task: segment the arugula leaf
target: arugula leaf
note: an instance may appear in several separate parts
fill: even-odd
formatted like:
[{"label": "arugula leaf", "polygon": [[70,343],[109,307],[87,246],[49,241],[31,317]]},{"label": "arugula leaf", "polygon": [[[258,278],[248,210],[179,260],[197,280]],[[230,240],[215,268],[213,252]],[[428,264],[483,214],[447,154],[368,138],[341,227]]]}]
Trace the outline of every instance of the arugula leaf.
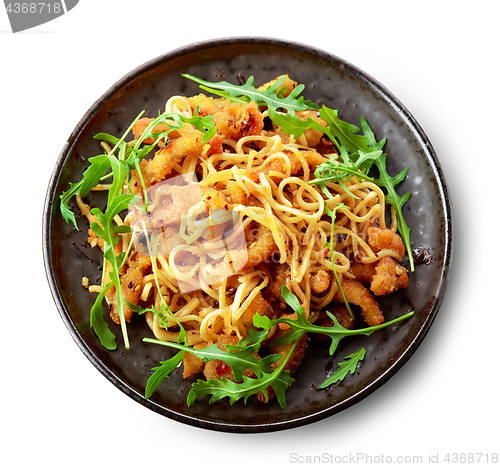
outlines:
[{"label": "arugula leaf", "polygon": [[354,374],[355,371],[359,362],[364,359],[366,352],[365,348],[361,348],[361,349],[344,358],[343,362],[339,363],[339,368],[326,379],[319,387],[319,389],[323,389],[335,383],[343,380],[349,373]]},{"label": "arugula leaf", "polygon": [[76,183],[69,182],[70,188],[60,195],[60,209],[63,217],[66,223],[72,222],[76,229],[78,230],[78,228],[74,214],[68,204],[70,200],[74,195],[79,194],[83,197],[89,193],[91,189],[95,187],[99,183],[101,178],[106,174],[110,167],[110,159],[104,154],[95,157],[89,158],[90,166],[85,171],[80,181]]},{"label": "arugula leaf", "polygon": [[[363,134],[357,134],[360,130],[355,126],[338,119],[336,111],[323,107],[320,112],[321,116],[328,124],[331,132],[341,142],[340,161],[336,161],[334,156],[328,161],[318,166],[314,174],[316,178],[308,182],[312,185],[316,184],[329,197],[326,183],[333,181],[340,184],[346,191],[352,195],[344,184],[344,181],[354,177],[372,182],[386,189],[386,202],[394,208],[398,221],[398,230],[403,240],[408,256],[411,272],[414,272],[414,261],[411,253],[410,230],[406,223],[402,211],[405,203],[409,200],[411,193],[407,193],[401,197],[397,194],[395,187],[405,179],[408,169],[402,171],[394,177],[388,175],[386,167],[386,154],[381,151],[387,139],[377,142],[373,131],[364,117],[360,117]],[[375,179],[369,176],[368,172],[374,164],[378,168],[379,178]]]},{"label": "arugula leaf", "polygon": [[313,109],[319,109],[318,105],[309,101],[305,101],[303,97],[298,97],[306,87],[301,84],[296,86],[288,96],[284,97],[280,96],[279,89],[284,82],[286,78],[283,76],[272,85],[265,90],[259,90],[254,87],[254,77],[250,76],[244,85],[236,85],[223,81],[217,83],[209,82],[188,74],[182,74],[183,77],[190,79],[200,84],[200,88],[214,94],[234,102],[247,103],[254,100],[258,106],[265,106],[274,111],[283,109],[292,115],[297,111]]},{"label": "arugula leaf", "polygon": [[[285,392],[295,380],[289,376],[290,370],[282,371],[298,342],[295,342],[292,346],[280,365],[276,369],[270,373],[263,373],[260,377],[254,378],[243,376],[243,382],[234,382],[224,377],[219,380],[215,379],[211,379],[207,381],[200,379],[193,383],[192,388],[188,394],[187,402],[189,406],[197,396],[213,395],[208,403],[212,403],[225,397],[229,397],[231,405],[238,400],[243,398],[245,404],[250,396],[262,392],[268,401],[267,387],[272,387],[275,393],[280,406],[285,410],[286,406]],[[282,356],[277,355],[278,359]]]},{"label": "arugula leaf", "polygon": [[[195,381],[188,395],[188,406],[192,403],[197,396],[212,395],[210,403],[228,396],[231,404],[242,398],[246,402],[251,395],[261,392],[267,397],[267,387],[272,387],[282,408],[286,408],[285,392],[293,382],[288,370],[283,370],[291,356],[301,336],[308,332],[326,334],[332,338],[330,354],[334,353],[340,340],[346,336],[362,334],[369,335],[378,330],[396,323],[413,315],[413,312],[381,325],[359,330],[348,330],[341,326],[333,315],[327,312],[335,324],[331,327],[324,327],[311,324],[306,317],[304,309],[300,304],[297,297],[284,285],[281,292],[283,297],[296,313],[297,319],[282,318],[272,321],[266,316],[255,314],[253,324],[257,329],[250,329],[249,334],[236,345],[226,345],[227,351],[222,351],[215,344],[203,349],[195,349],[183,344],[144,338],[143,342],[162,345],[179,350],[172,358],[154,369],[146,390],[146,398],[150,397],[159,384],[176,368],[186,352],[191,353],[206,362],[216,359],[221,360],[231,367],[236,383],[226,378]],[[260,347],[272,326],[279,323],[288,323],[291,331],[273,341],[270,347],[291,343],[290,349],[277,368],[273,369],[272,365],[282,358],[280,354],[270,354],[263,358],[256,358],[255,353]],[[253,370],[256,378],[250,378],[242,373],[247,369]]]},{"label": "arugula leaf", "polygon": [[115,226],[113,222],[114,217],[122,211],[129,208],[130,205],[138,202],[140,198],[130,194],[118,194],[108,206],[104,214],[98,207],[92,209],[91,213],[95,215],[98,221],[91,224],[92,230],[101,238],[105,241],[104,253],[104,257],[111,265],[112,270],[109,273],[109,277],[115,286],[117,295],[118,312],[125,346],[127,349],[130,347],[125,323],[123,305],[123,297],[119,275],[122,257],[116,257],[114,248],[121,240],[121,233],[132,232],[132,228],[125,226]]},{"label": "arugula leaf", "polygon": [[373,131],[366,121],[365,117],[361,116],[360,121],[361,119],[361,124],[363,135],[367,138],[369,147],[370,147],[376,150],[382,150],[386,143],[387,139],[384,137],[381,141],[377,142]]},{"label": "arugula leaf", "polygon": [[324,105],[320,110],[320,116],[327,124],[330,130],[330,134],[335,138],[338,138],[340,144],[348,149],[350,153],[356,153],[359,149],[365,153],[370,153],[373,149],[369,144],[369,140],[363,135],[356,134],[361,130],[353,124],[344,121],[338,118],[338,111],[329,108]]},{"label": "arugula leaf", "polygon": [[395,190],[395,186],[404,180],[408,172],[407,167],[394,177],[389,176],[386,169],[386,156],[384,153],[375,163],[380,173],[379,178],[374,182],[380,186],[385,187],[387,191],[386,196],[386,200],[395,210],[398,223],[398,230],[401,235],[406,248],[410,266],[410,271],[414,272],[414,265],[413,256],[411,252],[410,239],[410,229],[406,223],[402,212],[404,205],[409,199],[412,193],[408,192],[401,197],[400,197]]},{"label": "arugula leaf", "polygon": [[161,366],[152,368],[153,373],[148,380],[145,391],[145,398],[149,399],[160,384],[174,369],[180,366],[184,358],[185,350],[181,350],[181,351],[177,353],[169,360],[160,362]]},{"label": "arugula leaf", "polygon": [[330,258],[332,269],[336,283],[341,294],[344,303],[349,314],[352,320],[354,317],[349,304],[345,296],[337,273],[335,265],[334,254],[334,239],[336,238],[334,232],[336,213],[338,209],[345,208],[349,208],[343,203],[337,204],[332,211],[329,209],[325,201],[324,206],[325,211],[331,218],[331,231],[330,242],[328,242],[329,249],[330,253]]},{"label": "arugula leaf", "polygon": [[[204,133],[201,143],[205,143],[216,134],[216,128],[212,121],[212,116],[203,117],[199,116],[188,117],[175,113],[164,113],[152,120],[134,146],[126,145],[125,139],[144,112],[138,115],[120,138],[106,133],[98,133],[94,138],[114,145],[109,154],[104,154],[89,158],[90,165],[84,172],[80,181],[76,183],[69,182],[70,188],[60,195],[60,212],[67,223],[71,222],[78,231],[78,228],[74,214],[69,206],[69,202],[72,197],[78,194],[83,198],[105,177],[108,171],[118,158],[113,155],[119,147],[121,151],[120,159],[127,163],[128,167],[122,166],[120,170],[125,170],[128,178],[132,169],[138,170],[142,182],[139,164],[155,147],[160,140],[167,139],[170,132],[181,128],[186,124],[192,124],[195,128]],[[153,130],[159,123],[165,123],[169,126],[168,130],[158,133]],[[153,138],[153,144],[141,145],[146,138]],[[144,196],[146,200],[146,189],[142,181]]]},{"label": "arugula leaf", "polygon": [[255,315],[254,320],[254,326],[266,329],[270,329],[274,324],[285,323],[289,325],[291,329],[288,333],[281,336],[274,340],[270,345],[271,347],[290,343],[298,339],[307,332],[324,334],[333,339],[329,350],[331,356],[335,351],[339,343],[342,338],[355,335],[370,335],[374,332],[392,325],[413,316],[414,312],[410,312],[402,316],[379,325],[353,330],[349,330],[340,325],[334,315],[327,311],[327,315],[331,318],[334,324],[332,327],[325,327],[316,325],[309,322],[305,314],[304,308],[299,304],[298,300],[289,290],[286,286],[282,286],[282,296],[290,307],[295,311],[298,319],[280,318],[271,321],[267,316]]},{"label": "arugula leaf", "polygon": [[259,341],[251,345],[245,346],[227,346],[227,352],[218,348],[217,344],[213,344],[208,347],[200,349],[196,349],[176,343],[164,341],[160,341],[156,339],[144,338],[142,342],[157,344],[188,352],[196,356],[205,362],[217,359],[222,361],[231,367],[236,381],[240,381],[243,377],[243,373],[246,369],[250,369],[258,376],[272,371],[271,365],[282,357],[277,354],[271,354],[258,360],[253,353],[258,350],[265,336],[266,332]]},{"label": "arugula leaf", "polygon": [[117,346],[116,344],[115,335],[111,331],[107,323],[103,318],[103,313],[102,302],[106,293],[112,287],[112,282],[109,282],[99,294],[92,307],[91,306],[90,319],[90,325],[94,330],[100,341],[105,348],[109,350],[115,350]]}]

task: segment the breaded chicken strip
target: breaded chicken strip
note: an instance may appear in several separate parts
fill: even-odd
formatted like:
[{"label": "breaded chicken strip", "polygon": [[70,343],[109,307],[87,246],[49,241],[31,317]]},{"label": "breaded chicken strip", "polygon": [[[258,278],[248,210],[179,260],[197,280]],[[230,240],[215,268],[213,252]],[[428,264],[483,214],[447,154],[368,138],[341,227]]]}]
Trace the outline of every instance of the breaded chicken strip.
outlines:
[{"label": "breaded chicken strip", "polygon": [[377,296],[384,296],[388,294],[408,287],[409,280],[406,269],[392,257],[387,256],[374,263],[366,264],[351,262],[350,272],[355,275],[357,280],[367,286],[370,286],[370,290]]},{"label": "breaded chicken strip", "polygon": [[215,99],[201,94],[187,99],[191,106],[194,113],[198,107],[198,115],[203,116],[207,116],[212,115],[212,120],[216,127],[217,134],[226,139],[238,140],[243,137],[247,136],[260,134],[264,126],[264,122],[263,117],[255,102],[244,104],[230,102],[224,99]]},{"label": "breaded chicken strip", "polygon": [[[165,179],[171,172],[176,164],[178,164],[187,156],[199,156],[208,155],[222,152],[221,140],[214,137],[206,145],[202,143],[203,133],[198,131],[191,131],[184,134],[182,138],[173,139],[159,150],[151,160],[143,160],[140,164],[140,166],[145,186],[148,187]],[[138,182],[138,176],[134,170],[136,182]]]},{"label": "breaded chicken strip", "polygon": [[[355,280],[344,278],[342,282],[342,288],[347,302],[359,306],[361,309],[361,313],[365,321],[371,326],[380,324],[385,320],[375,299],[364,285]],[[338,301],[342,300],[339,292],[337,296]]]}]

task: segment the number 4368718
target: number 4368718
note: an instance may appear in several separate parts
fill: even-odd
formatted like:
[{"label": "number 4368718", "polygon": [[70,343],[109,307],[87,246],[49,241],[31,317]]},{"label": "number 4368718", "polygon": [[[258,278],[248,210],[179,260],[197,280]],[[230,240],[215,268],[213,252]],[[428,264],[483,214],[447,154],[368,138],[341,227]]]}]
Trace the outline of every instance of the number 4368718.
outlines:
[{"label": "number 4368718", "polygon": [[6,10],[8,13],[21,14],[31,14],[52,13],[57,14],[62,12],[62,7],[60,3],[43,3],[41,2],[37,3],[31,2],[33,3],[10,3],[6,6]]}]

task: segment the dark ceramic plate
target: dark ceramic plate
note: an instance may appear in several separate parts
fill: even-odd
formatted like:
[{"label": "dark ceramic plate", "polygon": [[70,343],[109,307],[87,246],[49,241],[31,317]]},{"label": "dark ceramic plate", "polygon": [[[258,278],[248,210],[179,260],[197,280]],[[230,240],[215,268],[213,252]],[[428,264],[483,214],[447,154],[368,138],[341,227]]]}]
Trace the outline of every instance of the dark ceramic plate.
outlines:
[{"label": "dark ceramic plate", "polygon": [[[263,432],[295,427],[322,419],[355,404],[381,386],[402,367],[423,340],[435,317],[443,298],[451,259],[451,216],[450,201],[438,161],[425,134],[406,108],[382,85],[362,71],[331,54],[299,44],[264,38],[232,38],[188,45],[144,64],[119,81],[94,104],[76,127],[61,153],[48,188],[44,216],[44,248],[46,271],[55,301],[63,320],[80,348],[101,373],[126,394],[152,410],[175,420],[207,429],[237,432]],[[339,110],[339,118],[358,125],[363,114],[379,138],[387,137],[388,171],[393,175],[408,166],[409,176],[398,188],[400,194],[412,191],[412,197],[405,207],[404,214],[411,229],[412,249],[427,248],[432,256],[432,263],[417,265],[408,288],[384,300],[382,304],[387,321],[414,309],[414,317],[396,326],[366,336],[343,340],[335,355],[330,358],[326,345],[310,343],[304,363],[294,376],[296,381],[287,392],[287,407],[284,411],[275,400],[263,405],[252,396],[246,405],[240,401],[231,406],[226,398],[211,405],[206,398],[187,406],[186,399],[192,380],[182,380],[182,370],[173,372],[148,401],[144,397],[144,388],[154,366],[171,355],[165,347],[142,343],[142,337],[152,335],[143,320],[138,318],[128,327],[132,346],[128,352],[124,349],[119,328],[111,323],[117,337],[118,349],[111,352],[104,349],[89,326],[89,311],[95,297],[80,285],[82,276],[87,276],[93,284],[100,275],[100,252],[87,247],[85,219],[79,219],[79,233],[64,222],[59,213],[59,195],[73,181],[80,179],[88,158],[101,153],[100,145],[91,137],[100,131],[120,135],[143,108],[148,116],[156,116],[171,95],[193,95],[201,92],[196,84],[181,77],[181,73],[189,73],[211,81],[226,80],[238,83],[253,75],[259,85],[283,73],[306,85],[305,98]],[[325,378],[328,370],[362,345],[367,349],[366,357],[355,375],[326,390],[315,389]],[[89,201],[96,205],[102,204],[102,198],[94,194]]]}]

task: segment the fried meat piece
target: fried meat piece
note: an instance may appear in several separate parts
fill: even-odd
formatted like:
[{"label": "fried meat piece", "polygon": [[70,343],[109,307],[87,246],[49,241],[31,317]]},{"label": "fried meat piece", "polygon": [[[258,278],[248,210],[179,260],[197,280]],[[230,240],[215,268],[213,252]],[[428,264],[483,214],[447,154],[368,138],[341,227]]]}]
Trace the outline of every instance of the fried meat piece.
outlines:
[{"label": "fried meat piece", "polygon": [[[185,133],[182,137],[173,139],[159,150],[151,160],[146,160],[141,161],[140,166],[145,186],[149,187],[165,179],[172,171],[177,163],[178,164],[187,156],[197,156],[202,158],[209,155],[222,152],[222,139],[217,135],[215,136],[205,144],[202,141],[203,133],[199,131],[190,131]],[[133,172],[136,190],[134,190],[134,194],[140,194],[140,182],[138,174]]]},{"label": "fried meat piece", "polygon": [[[120,277],[122,284],[121,290],[124,299],[134,305],[138,304],[139,299],[142,289],[144,264],[132,262],[129,266],[124,274]],[[114,291],[110,305],[110,315],[112,319],[116,324],[120,324],[120,319],[119,315],[116,288],[113,287]],[[133,314],[132,309],[124,302],[123,306],[124,310],[124,317],[126,322],[130,322]]]},{"label": "fried meat piece", "polygon": [[[289,359],[285,365],[282,371],[290,370],[290,377],[298,369],[301,363],[304,358],[307,346],[307,335],[303,334],[300,338]],[[291,349],[293,344],[284,344],[269,349],[272,353],[281,354],[281,359],[272,364],[272,368],[278,368]],[[266,401],[266,394],[260,391],[257,395],[260,402],[267,402],[273,398],[275,394],[274,389],[270,386],[266,387],[267,399]],[[276,332],[275,337],[278,337],[290,331],[281,329]]]},{"label": "fried meat piece", "polygon": [[375,295],[380,296],[384,296],[395,291],[408,287],[409,280],[407,272],[405,268],[391,257],[384,257],[378,261],[375,267],[375,274],[373,277],[370,288]]},{"label": "fried meat piece", "polygon": [[[224,377],[229,379],[234,382],[235,381],[233,372],[230,366],[221,360],[215,359],[207,362],[204,367],[203,372],[206,379],[220,379]],[[223,351],[228,351],[226,345],[233,345],[237,344],[238,340],[237,336],[231,335],[232,336],[222,335],[217,342],[217,347]],[[255,375],[253,371],[247,368],[243,373],[245,376],[254,377]]]},{"label": "fried meat piece", "polygon": [[401,238],[398,234],[387,228],[371,227],[367,231],[368,237],[368,242],[372,249],[376,252],[387,249],[392,250],[402,257],[404,256],[405,251],[403,242]]},{"label": "fried meat piece", "polygon": [[211,115],[215,113],[220,111],[225,105],[229,103],[228,99],[220,98],[214,98],[201,93],[194,96],[186,98],[190,105],[193,115],[198,107],[198,115],[204,116]]},{"label": "fried meat piece", "polygon": [[256,236],[256,240],[252,243],[248,249],[248,259],[245,268],[251,268],[270,258],[278,249],[273,237],[271,230],[261,224],[259,224],[258,230]]},{"label": "fried meat piece", "polygon": [[312,150],[310,151],[301,151],[301,152],[312,171],[316,170],[317,166],[318,166],[325,162],[329,160],[329,158],[324,156],[316,151]]},{"label": "fried meat piece", "polygon": [[238,140],[243,137],[260,134],[264,126],[263,116],[254,101],[247,104],[230,103],[223,107],[220,111],[213,114],[213,122],[217,128],[217,133],[227,139]]},{"label": "fried meat piece", "polygon": [[231,204],[246,205],[248,201],[248,197],[243,189],[239,185],[236,181],[230,181],[227,185],[227,191],[228,191]]},{"label": "fried meat piece", "polygon": [[[189,352],[185,352],[183,359],[183,378],[187,378],[194,374],[198,373],[204,370],[205,364],[202,359],[195,355]],[[193,347],[198,349],[206,347],[206,344],[201,344],[200,345],[196,345]]]},{"label": "fried meat piece", "polygon": [[[138,140],[152,121],[152,118],[143,117],[137,121],[134,125],[132,129],[133,134],[135,139]],[[154,126],[153,131],[155,133],[159,133],[167,131],[170,127],[163,123],[161,123]],[[142,143],[149,144],[154,144],[154,139],[150,137],[144,139]],[[174,131],[172,131],[169,136],[174,138]],[[160,144],[163,146],[165,140],[161,140]]]},{"label": "fried meat piece", "polygon": [[353,260],[350,264],[349,272],[354,275],[357,280],[366,286],[370,286],[374,276],[376,272],[375,269],[376,262],[372,263],[364,264]]},{"label": "fried meat piece", "polygon": [[199,95],[188,99],[193,111],[198,107],[198,115],[205,116],[213,115],[212,120],[216,128],[217,134],[226,139],[232,139],[237,140],[243,137],[247,136],[260,134],[264,126],[264,122],[263,117],[255,102],[244,104],[230,102],[224,99],[214,99],[203,95]]},{"label": "fried meat piece", "polygon": [[[354,329],[355,321],[350,315],[347,309],[344,305],[336,305],[333,309],[329,310],[331,314],[333,314],[341,326],[347,329],[352,330]],[[334,323],[330,317],[327,318],[319,324],[323,327],[333,327]],[[316,338],[320,340],[331,340],[327,335],[316,333]]]},{"label": "fried meat piece", "polygon": [[[315,129],[309,128],[305,131],[304,136],[309,147],[314,147],[318,146],[324,134],[322,131]],[[297,112],[296,111],[296,115],[300,118],[305,121],[309,118],[311,118],[325,128],[327,126],[326,122],[320,117],[318,111],[314,110],[306,110]]]},{"label": "fried meat piece", "polygon": [[242,316],[243,322],[247,327],[253,325],[253,319],[256,314],[271,317],[272,313],[272,309],[270,305],[266,299],[265,300],[260,291],[252,301],[249,306],[245,311]]},{"label": "fried meat piece", "polygon": [[[303,334],[299,339],[298,343],[293,352],[290,358],[285,365],[284,370],[289,370],[292,375],[299,367],[304,357],[307,346],[307,335]],[[285,344],[270,348],[270,352],[277,354],[281,354],[281,359],[271,365],[273,368],[277,368],[282,362],[292,347],[293,344]],[[278,337],[290,331],[281,330],[276,332],[275,337]]]},{"label": "fried meat piece", "polygon": [[286,303],[282,297],[281,292],[282,287],[286,284],[287,276],[289,273],[289,268],[288,264],[284,263],[285,264],[279,264],[275,267],[274,272],[272,275],[272,279],[271,283],[266,290],[275,298],[283,303]]},{"label": "fried meat piece", "polygon": [[384,296],[388,294],[408,287],[409,281],[406,269],[398,262],[390,256],[381,258],[378,262],[368,264],[352,263],[349,271],[356,276],[356,279],[365,285],[370,286],[370,290],[377,296]]},{"label": "fried meat piece", "polygon": [[319,294],[327,290],[330,284],[330,277],[327,272],[323,270],[319,270],[318,272],[311,277],[310,283],[311,287],[311,291],[315,294]]},{"label": "fried meat piece", "polygon": [[[361,309],[361,313],[365,321],[371,326],[380,324],[385,320],[375,299],[364,285],[355,280],[344,278],[342,282],[342,289],[347,302],[359,306]],[[336,297],[340,301],[342,298],[339,292]]]}]

